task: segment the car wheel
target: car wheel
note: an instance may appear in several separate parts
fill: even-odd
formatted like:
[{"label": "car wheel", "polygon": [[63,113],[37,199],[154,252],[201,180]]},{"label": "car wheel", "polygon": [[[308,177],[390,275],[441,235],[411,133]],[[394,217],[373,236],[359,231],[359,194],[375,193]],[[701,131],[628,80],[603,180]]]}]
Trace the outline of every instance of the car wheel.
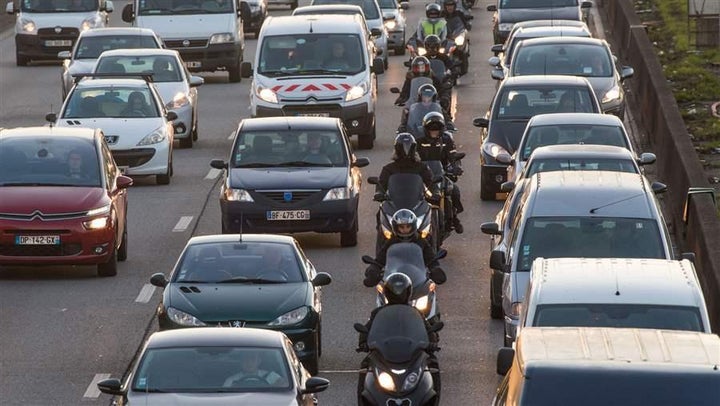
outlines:
[{"label": "car wheel", "polygon": [[193,133],[192,133],[187,136],[187,137],[179,139],[179,144],[181,148],[192,148],[193,144],[193,137],[194,137]]},{"label": "car wheel", "polygon": [[342,247],[349,247],[356,246],[358,241],[357,234],[358,236],[358,229],[359,227],[357,215],[356,215],[353,226],[350,230],[344,231],[340,233],[340,243]]},{"label": "car wheel", "polygon": [[127,224],[125,221],[125,226],[122,237],[121,242],[120,248],[119,248],[117,256],[118,261],[124,261],[127,259],[128,251],[128,244],[127,239],[128,241],[127,232]]},{"label": "car wheel", "polygon": [[98,276],[102,277],[106,277],[115,276],[117,273],[117,261],[118,257],[117,248],[113,247],[111,256],[108,262],[100,264],[98,264],[97,268],[97,272]]},{"label": "car wheel", "polygon": [[199,128],[199,124],[197,123],[197,119],[196,119],[193,130],[192,131],[192,137],[193,141],[197,141],[198,139]]},{"label": "car wheel", "polygon": [[372,149],[374,145],[374,141],[376,136],[376,129],[374,125],[370,133],[363,135],[358,135],[358,145],[359,149]]},{"label": "car wheel", "polygon": [[317,375],[319,370],[319,353],[317,350],[319,341],[317,333],[314,337],[316,350],[313,354],[311,358],[305,362],[305,366],[309,373],[313,376]]},{"label": "car wheel", "polygon": [[21,55],[16,51],[16,66],[26,66],[29,64],[30,60],[29,58]]},{"label": "car wheel", "polygon": [[387,70],[389,66],[389,62],[387,56],[386,56],[383,61],[384,69],[385,70]]},{"label": "car wheel", "polygon": [[156,180],[157,184],[162,185],[166,185],[170,184],[170,180],[172,176],[173,172],[173,166],[172,159],[171,159],[168,165],[167,173],[162,175],[156,175]]},{"label": "car wheel", "polygon": [[491,306],[490,311],[492,319],[503,319],[503,312],[502,305],[500,301],[495,299],[497,298],[496,289],[499,289],[498,282],[496,275],[497,272],[493,270],[491,275],[490,288],[490,304]]},{"label": "car wheel", "polygon": [[481,200],[487,201],[490,200],[495,200],[495,192],[492,190],[490,190],[489,184],[492,180],[486,174],[484,170],[481,169],[481,186],[480,188]]},{"label": "car wheel", "polygon": [[228,74],[229,82],[232,83],[237,83],[241,82],[241,62],[242,58],[240,58],[237,63],[237,65],[232,67],[228,70]]},{"label": "car wheel", "polygon": [[317,350],[319,359],[322,355],[322,324],[321,319],[318,324],[318,331]]},{"label": "car wheel", "polygon": [[513,341],[507,338],[507,331],[505,327],[504,329],[503,339],[504,347],[512,347],[512,345]]}]

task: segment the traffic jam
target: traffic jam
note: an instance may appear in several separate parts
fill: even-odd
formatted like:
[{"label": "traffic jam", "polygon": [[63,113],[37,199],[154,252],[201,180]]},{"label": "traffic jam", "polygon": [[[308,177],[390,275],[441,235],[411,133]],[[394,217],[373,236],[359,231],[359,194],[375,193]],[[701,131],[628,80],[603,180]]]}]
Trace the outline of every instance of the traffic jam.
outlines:
[{"label": "traffic jam", "polygon": [[401,1],[381,0],[14,0],[7,3],[8,26],[0,35],[0,302],[0,403],[11,405],[307,405],[414,406],[461,405],[717,405],[720,400],[720,337],[714,334],[692,252],[678,252],[660,204],[669,187],[651,176],[658,157],[637,141],[626,84],[636,72],[617,57],[601,26],[605,12],[594,2],[578,0],[502,0],[484,5],[472,0]]}]

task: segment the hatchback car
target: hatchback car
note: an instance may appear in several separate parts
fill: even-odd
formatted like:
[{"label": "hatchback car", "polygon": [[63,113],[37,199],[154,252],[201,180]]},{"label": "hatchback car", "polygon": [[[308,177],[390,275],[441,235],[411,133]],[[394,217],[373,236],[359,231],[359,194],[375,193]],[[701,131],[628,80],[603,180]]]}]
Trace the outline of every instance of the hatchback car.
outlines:
[{"label": "hatchback car", "polygon": [[388,48],[394,50],[395,55],[404,55],[406,49],[405,45],[406,35],[406,21],[405,12],[409,7],[408,1],[388,0],[377,0],[382,13],[385,27],[388,37]]},{"label": "hatchback car", "polygon": [[101,53],[107,50],[118,49],[149,48],[159,49],[163,48],[162,41],[151,29],[134,27],[114,27],[112,28],[98,28],[81,32],[79,37],[72,51],[62,51],[58,53],[58,58],[63,59],[63,70],[61,76],[62,96],[64,100],[74,83],[73,74],[85,74],[93,72],[95,64]]},{"label": "hatchback car", "polygon": [[121,175],[99,130],[82,128],[30,127],[0,130],[0,265],[96,265],[99,276],[114,276],[117,272],[117,261],[124,261],[128,256],[127,235],[127,189],[132,183],[132,179]]},{"label": "hatchback car", "polygon": [[498,0],[497,4],[492,4],[487,6],[487,11],[494,12],[492,19],[492,25],[494,43],[501,43],[506,40],[515,23],[529,20],[554,19],[558,19],[582,21],[585,19],[584,10],[592,7],[592,1],[572,0]]},{"label": "hatchback car", "polygon": [[117,165],[128,175],[135,176],[155,175],[158,184],[169,184],[173,172],[172,159],[174,132],[172,121],[178,118],[176,113],[167,111],[157,89],[150,80],[149,76],[144,79],[133,76],[126,78],[116,77],[123,74],[108,74],[114,78],[81,79],[73,88],[64,103],[59,114],[50,113],[45,118],[59,127],[78,127],[101,128]]},{"label": "hatchback car", "polygon": [[472,125],[485,128],[482,132],[481,159],[481,199],[486,200],[493,200],[500,191],[500,185],[507,180],[507,162],[517,149],[527,123],[533,115],[560,112],[574,112],[601,113],[600,105],[595,96],[591,84],[584,78],[578,77],[551,75],[541,76],[530,76],[512,77],[502,82],[485,116],[474,120]]},{"label": "hatchback car", "polygon": [[311,406],[317,404],[315,393],[323,391],[329,386],[329,380],[317,377],[312,377],[299,361],[288,338],[280,332],[249,328],[198,328],[153,333],[147,340],[124,384],[117,378],[106,379],[97,384],[99,391],[118,397],[114,404],[123,405],[188,405],[209,404],[221,406],[239,405],[296,406]]},{"label": "hatchback car", "polygon": [[243,29],[245,33],[252,33],[257,37],[264,22],[268,15],[267,4],[267,0],[241,0],[240,7],[243,25]]},{"label": "hatchback car", "polygon": [[359,168],[369,165],[368,158],[356,158],[351,149],[346,130],[341,121],[335,118],[307,117],[275,117],[242,120],[238,127],[228,161],[212,160],[211,167],[226,170],[220,198],[223,233],[254,232],[304,232],[341,233],[341,246],[356,246],[359,222],[358,209],[362,178]]},{"label": "hatchback car", "polygon": [[297,354],[312,373],[317,373],[319,356],[321,352],[321,287],[332,282],[329,274],[317,271],[304,254],[296,240],[289,236],[244,234],[240,235],[215,235],[190,238],[167,281],[163,273],[154,274],[151,279],[152,284],[165,289],[157,313],[160,330],[184,327],[211,326],[268,328],[282,331],[292,339]]},{"label": "hatchback car", "polygon": [[159,92],[167,110],[175,112],[178,117],[173,123],[174,129],[174,135],[181,147],[190,148],[198,138],[198,87],[204,83],[204,79],[200,77],[191,75],[184,65],[178,51],[163,49],[146,49],[128,50],[122,49],[103,52],[98,59],[93,73],[105,74],[113,73],[152,74],[152,81]]}]

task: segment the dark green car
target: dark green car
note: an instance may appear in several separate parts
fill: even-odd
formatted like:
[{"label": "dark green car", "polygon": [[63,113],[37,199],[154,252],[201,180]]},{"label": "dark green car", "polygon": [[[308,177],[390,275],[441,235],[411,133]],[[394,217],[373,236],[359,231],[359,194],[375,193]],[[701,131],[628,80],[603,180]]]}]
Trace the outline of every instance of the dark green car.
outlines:
[{"label": "dark green car", "polygon": [[151,278],[152,285],[164,288],[163,298],[157,311],[160,330],[188,327],[213,326],[234,328],[249,327],[283,331],[292,341],[297,355],[311,374],[317,374],[321,348],[321,287],[331,282],[330,274],[317,272],[293,237],[267,234],[226,234],[194,237],[189,240],[168,281],[163,273],[154,274]]}]

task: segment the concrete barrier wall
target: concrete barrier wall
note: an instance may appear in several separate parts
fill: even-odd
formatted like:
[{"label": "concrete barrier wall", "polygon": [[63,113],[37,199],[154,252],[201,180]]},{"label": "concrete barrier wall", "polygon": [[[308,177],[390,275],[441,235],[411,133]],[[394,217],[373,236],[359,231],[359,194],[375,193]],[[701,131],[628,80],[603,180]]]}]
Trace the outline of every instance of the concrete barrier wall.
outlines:
[{"label": "concrete barrier wall", "polygon": [[668,186],[668,192],[664,197],[667,221],[672,224],[678,246],[683,251],[693,251],[696,255],[696,267],[704,292],[714,332],[720,333],[720,223],[711,198],[707,195],[694,197],[689,207],[687,225],[682,221],[688,187],[710,187],[687,131],[678,107],[646,31],[635,13],[632,0],[603,0],[600,12],[604,14],[608,33],[615,52],[622,62],[633,67],[636,73],[627,83],[629,87],[632,113],[644,131],[652,150],[657,156],[657,178]]}]

